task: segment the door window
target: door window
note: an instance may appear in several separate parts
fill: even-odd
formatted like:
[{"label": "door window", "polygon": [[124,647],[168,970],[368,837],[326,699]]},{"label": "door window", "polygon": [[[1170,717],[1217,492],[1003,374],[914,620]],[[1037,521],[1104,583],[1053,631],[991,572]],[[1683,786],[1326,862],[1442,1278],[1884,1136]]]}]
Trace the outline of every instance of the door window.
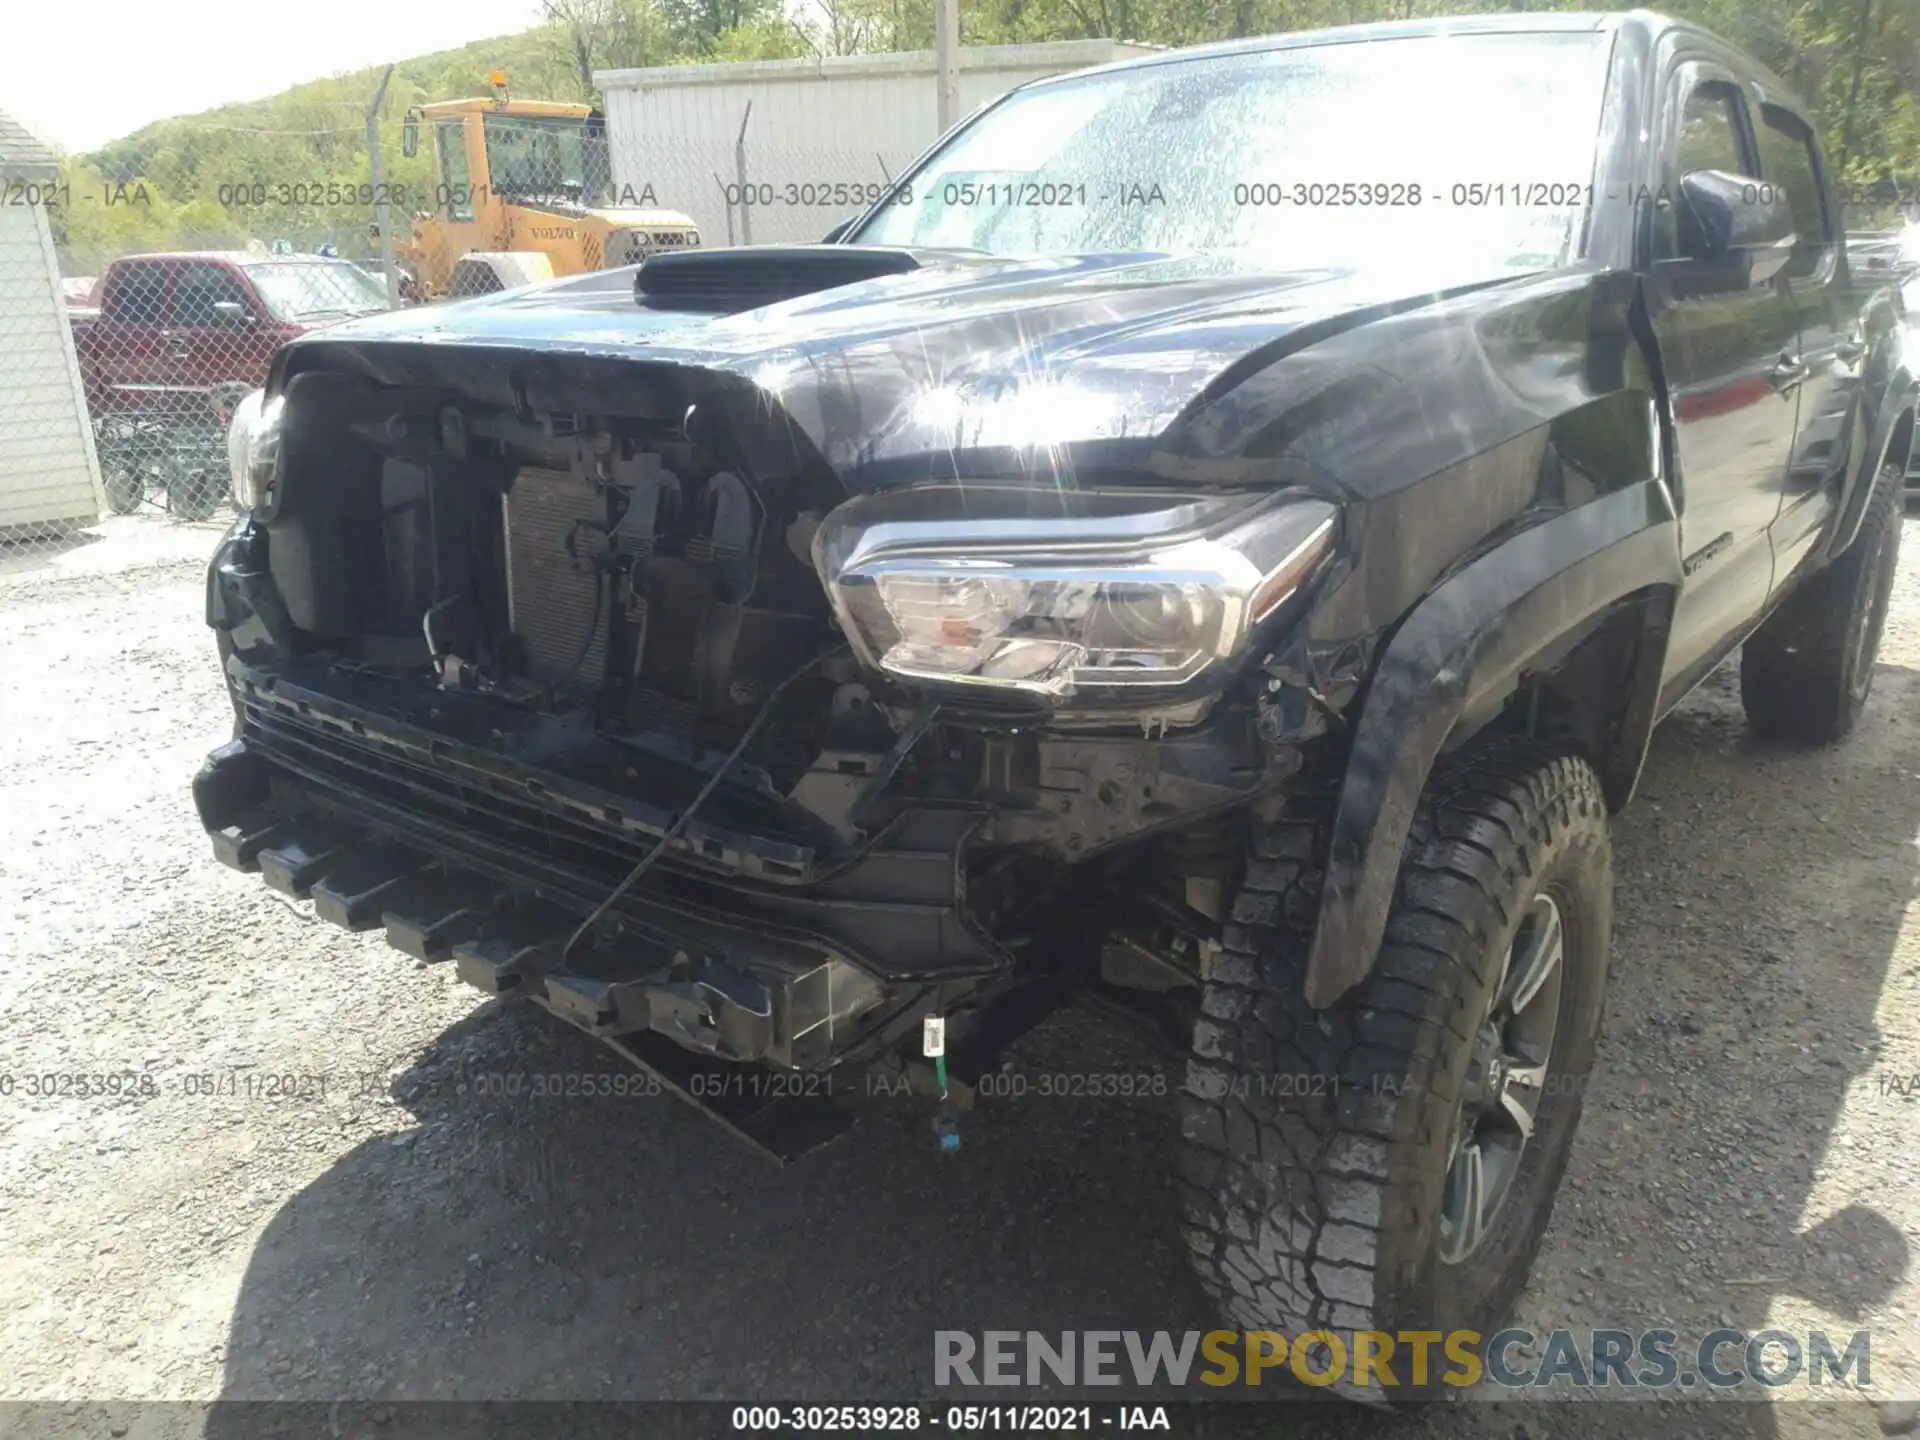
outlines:
[{"label": "door window", "polygon": [[466,146],[466,128],[464,119],[441,123],[437,128],[437,148],[440,159],[443,196],[449,218],[455,220],[471,220],[474,214],[470,170]]},{"label": "door window", "polygon": [[167,267],[161,264],[136,262],[122,265],[115,273],[102,305],[102,316],[119,322],[157,324],[162,320],[167,287]]},{"label": "door window", "polygon": [[[1711,81],[1696,85],[1686,99],[1677,136],[1673,181],[1697,170],[1714,170],[1758,177],[1758,166],[1751,161],[1744,140],[1744,103],[1737,88],[1727,82]],[[1695,220],[1685,200],[1676,194],[1673,204],[1661,207],[1657,224],[1657,254],[1661,259],[1694,255],[1700,247]]]},{"label": "door window", "polygon": [[1695,170],[1714,169],[1735,173],[1752,173],[1747,165],[1740,140],[1740,96],[1731,85],[1709,81],[1698,86],[1690,93],[1683,111],[1677,149],[1679,174],[1683,175]]},{"label": "door window", "polygon": [[1785,273],[1789,279],[1810,276],[1820,269],[1834,239],[1834,227],[1826,207],[1812,132],[1791,112],[1763,104],[1757,136],[1766,180],[1781,190],[1795,221],[1796,241],[1793,254]]},{"label": "door window", "polygon": [[249,315],[252,310],[246,290],[234,274],[222,266],[207,264],[190,264],[180,267],[173,294],[173,324],[183,327],[202,327],[226,325],[236,323],[219,313],[216,306],[222,303],[237,303]]}]

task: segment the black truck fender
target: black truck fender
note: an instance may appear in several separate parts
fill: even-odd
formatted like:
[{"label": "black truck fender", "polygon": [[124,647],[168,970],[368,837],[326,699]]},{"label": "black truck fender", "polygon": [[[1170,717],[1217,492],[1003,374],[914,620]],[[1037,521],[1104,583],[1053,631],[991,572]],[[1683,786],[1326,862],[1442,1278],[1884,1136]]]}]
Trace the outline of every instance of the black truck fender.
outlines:
[{"label": "black truck fender", "polygon": [[1366,976],[1379,949],[1416,806],[1437,758],[1512,695],[1528,672],[1552,665],[1575,640],[1615,614],[1629,614],[1638,626],[1627,682],[1614,697],[1596,764],[1610,805],[1616,809],[1631,796],[1655,721],[1669,619],[1682,579],[1677,513],[1666,481],[1657,477],[1625,486],[1517,532],[1446,578],[1412,609],[1391,638],[1364,698],[1329,836],[1322,895],[1305,981],[1306,1000],[1324,1009]]},{"label": "black truck fender", "polygon": [[1887,459],[1898,458],[1905,471],[1912,443],[1915,407],[1920,385],[1903,358],[1894,359],[1884,386],[1874,387],[1878,392],[1869,414],[1864,417],[1870,434],[1867,443],[1858,450],[1859,462],[1849,467],[1835,522],[1822,551],[1822,564],[1839,557],[1852,543],[1860,529],[1879,473]]}]

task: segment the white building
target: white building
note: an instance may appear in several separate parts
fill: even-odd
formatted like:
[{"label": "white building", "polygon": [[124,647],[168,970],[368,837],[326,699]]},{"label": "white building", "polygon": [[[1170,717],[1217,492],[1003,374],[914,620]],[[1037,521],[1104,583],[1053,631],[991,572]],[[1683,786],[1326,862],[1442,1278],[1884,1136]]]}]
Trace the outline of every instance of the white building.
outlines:
[{"label": "white building", "polygon": [[[594,80],[604,96],[616,196],[686,212],[698,223],[705,245],[817,241],[834,225],[865,208],[881,188],[938,137],[935,55],[921,51],[594,72]],[[959,52],[959,102],[962,115],[1026,81],[1152,52],[1154,47],[1100,39],[967,48]]]},{"label": "white building", "polygon": [[0,545],[63,534],[101,514],[103,497],[78,367],[69,329],[49,218],[51,204],[72,203],[55,189],[60,175],[56,156],[21,126],[0,113],[0,221]]}]

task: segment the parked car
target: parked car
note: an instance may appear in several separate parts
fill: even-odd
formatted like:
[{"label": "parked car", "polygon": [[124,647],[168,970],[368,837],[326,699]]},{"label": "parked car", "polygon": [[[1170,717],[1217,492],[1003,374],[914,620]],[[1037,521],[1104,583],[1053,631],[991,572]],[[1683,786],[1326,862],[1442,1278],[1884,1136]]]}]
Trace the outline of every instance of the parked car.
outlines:
[{"label": "parked car", "polygon": [[331,323],[385,309],[385,292],[357,267],[338,259],[239,252],[193,252],[131,256],[112,262],[94,290],[98,308],[70,310],[69,316],[109,504],[123,514],[137,507],[151,490],[165,490],[170,508],[188,518],[206,518],[226,494],[225,432],[235,398],[263,382],[274,350],[291,339]]},{"label": "parked car", "polygon": [[1913,263],[1907,256],[1903,233],[1899,230],[1849,231],[1846,240],[1849,257],[1855,272],[1879,280],[1899,281],[1911,270]]},{"label": "parked car", "polygon": [[[198,811],[219,858],[495,995],[525,997],[613,1047],[768,1151],[791,1158],[851,1123],[835,1097],[877,1070],[917,1093],[941,1149],[961,1146],[967,1092],[1040,1017],[1081,997],[1142,1020],[1179,1055],[1179,1236],[1220,1313],[1238,1330],[1496,1331],[1540,1246],[1595,1061],[1612,933],[1611,819],[1632,798],[1654,724],[1736,651],[1747,718],[1769,740],[1816,746],[1844,738],[1867,704],[1895,566],[1915,404],[1892,292],[1854,271],[1810,113],[1759,63],[1693,25],[1639,12],[1412,21],[1174,51],[1019,87],[951,132],[833,244],[692,252],[445,308],[373,318],[292,341],[234,422],[234,484],[243,512],[212,563],[207,600],[237,724],[194,781]],[[1077,1075],[1065,1094],[1152,1093],[1147,1077]]]}]

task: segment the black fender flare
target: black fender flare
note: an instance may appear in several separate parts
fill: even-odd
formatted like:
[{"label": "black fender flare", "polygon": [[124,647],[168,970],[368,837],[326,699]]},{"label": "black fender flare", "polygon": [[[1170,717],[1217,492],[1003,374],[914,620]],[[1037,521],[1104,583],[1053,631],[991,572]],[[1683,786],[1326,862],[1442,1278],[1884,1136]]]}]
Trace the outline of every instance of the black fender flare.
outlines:
[{"label": "black fender flare", "polygon": [[[1823,554],[1828,561],[1847,550],[1860,530],[1879,472],[1903,419],[1912,415],[1920,394],[1920,385],[1903,361],[1893,365],[1893,371],[1875,407],[1870,439],[1861,452],[1863,460],[1851,469],[1838,509],[1838,516]],[[1911,447],[1913,432],[1909,423],[1908,442]]]},{"label": "black fender flare", "polygon": [[1379,951],[1414,813],[1433,766],[1463,722],[1498,706],[1516,687],[1524,670],[1589,623],[1637,595],[1658,594],[1666,603],[1648,609],[1660,617],[1636,653],[1634,677],[1610,726],[1609,803],[1617,808],[1631,793],[1655,721],[1671,603],[1682,582],[1678,523],[1671,490],[1658,477],[1627,486],[1519,531],[1449,576],[1412,609],[1393,635],[1366,691],[1328,839],[1323,888],[1305,979],[1306,1000],[1323,1009],[1367,976]]}]

